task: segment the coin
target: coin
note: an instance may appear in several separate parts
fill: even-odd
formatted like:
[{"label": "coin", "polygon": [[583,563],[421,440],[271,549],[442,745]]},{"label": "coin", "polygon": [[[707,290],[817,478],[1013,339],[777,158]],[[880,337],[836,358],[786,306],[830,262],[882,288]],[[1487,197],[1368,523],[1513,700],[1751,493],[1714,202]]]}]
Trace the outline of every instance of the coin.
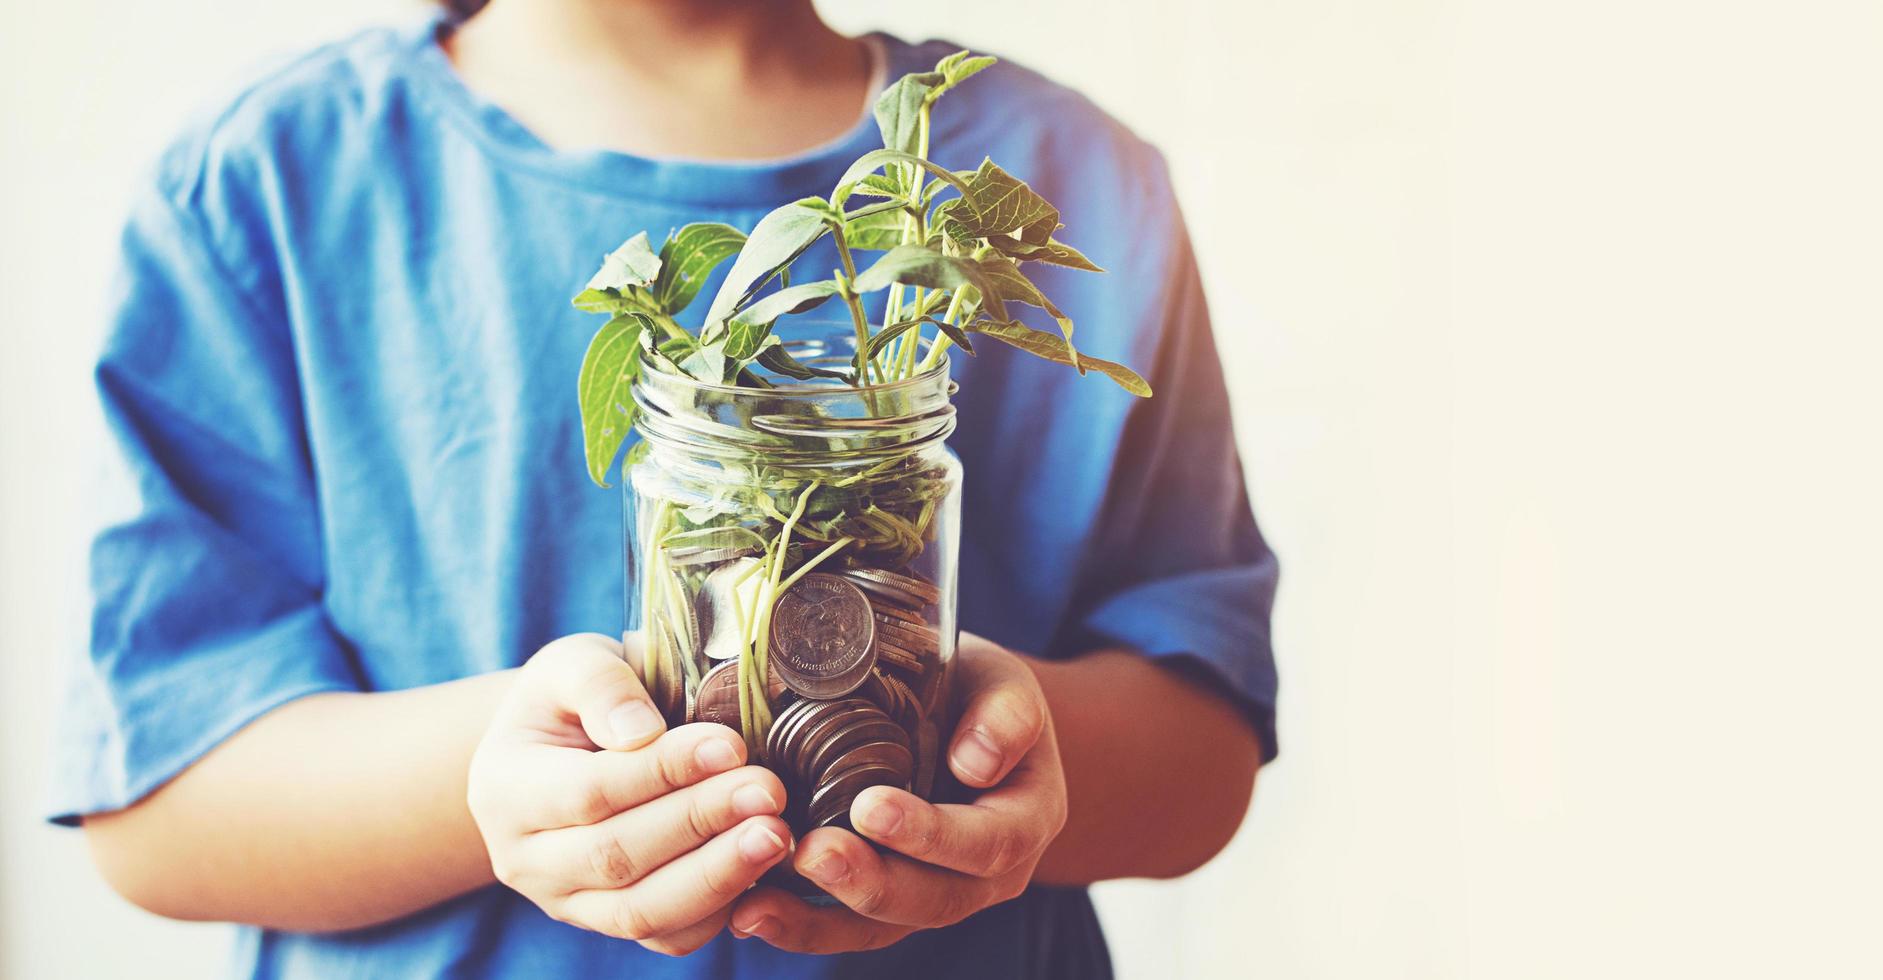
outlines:
[{"label": "coin", "polygon": [[780,761],[791,768],[793,772],[808,781],[815,775],[803,765],[817,748],[836,735],[845,727],[867,721],[874,717],[887,719],[877,707],[859,699],[846,699],[840,707],[814,712],[790,734],[783,747],[784,755]]},{"label": "coin", "polygon": [[[694,705],[690,716],[693,721],[714,722],[736,729],[741,729],[740,719],[738,677],[738,661],[728,661],[713,667],[700,680],[694,694]],[[775,671],[768,669],[766,695],[769,703],[775,703],[789,692]],[[778,720],[774,717],[774,729]]]},{"label": "coin", "polygon": [[704,642],[704,653],[710,659],[723,661],[738,657],[746,642],[739,628],[739,608],[751,609],[757,591],[759,574],[752,570],[760,564],[755,558],[741,558],[722,565],[706,575],[699,593],[692,604]]},{"label": "coin", "polygon": [[912,731],[923,716],[922,708],[913,690],[899,678],[885,673],[878,669],[878,681],[884,694],[883,710],[906,729]]},{"label": "coin", "polygon": [[813,828],[841,824],[847,827],[850,806],[862,791],[873,786],[888,785],[906,789],[908,785],[906,777],[889,766],[880,764],[863,764],[838,774],[818,787],[813,793],[808,804],[808,819]]},{"label": "coin", "polygon": [[868,599],[856,585],[833,574],[809,573],[776,599],[772,613],[769,657],[790,689],[810,698],[827,699],[844,696],[862,683],[874,662],[874,619]]},{"label": "coin", "polygon": [[885,601],[872,600],[873,612],[881,619],[885,617],[905,623],[916,628],[933,628],[924,617],[912,608]]},{"label": "coin", "polygon": [[768,758],[781,773],[790,771],[789,761],[799,746],[799,733],[808,725],[816,724],[827,718],[834,712],[842,710],[851,703],[848,699],[840,701],[824,701],[805,699],[793,703],[777,715],[767,738]]},{"label": "coin", "polygon": [[877,655],[880,662],[917,676],[923,673],[925,666],[924,658],[901,647],[885,639],[879,638],[877,642]]},{"label": "coin", "polygon": [[684,723],[686,716],[686,689],[683,666],[678,654],[678,644],[673,625],[663,617],[655,617],[656,630],[648,638],[653,648],[648,654],[659,658],[655,690],[648,692],[670,726]]},{"label": "coin", "polygon": [[869,713],[860,713],[815,736],[807,736],[807,741],[793,760],[800,774],[807,782],[816,783],[831,771],[831,763],[856,746],[877,741],[891,741],[909,745],[909,734],[879,709],[872,705]]},{"label": "coin", "polygon": [[941,597],[940,589],[925,579],[874,568],[857,567],[846,570],[844,574],[852,581],[880,595],[900,601],[904,606],[920,607],[937,603]]},{"label": "coin", "polygon": [[876,618],[876,634],[879,640],[887,640],[904,649],[920,654],[938,654],[940,647],[939,633],[926,627],[919,628],[912,627],[901,621],[878,614]]},{"label": "coin", "polygon": [[914,770],[914,756],[906,740],[879,739],[848,744],[839,751],[833,748],[824,750],[812,764],[812,769],[821,775],[814,781],[820,784],[862,764],[886,765],[898,773],[905,784],[912,778]]}]

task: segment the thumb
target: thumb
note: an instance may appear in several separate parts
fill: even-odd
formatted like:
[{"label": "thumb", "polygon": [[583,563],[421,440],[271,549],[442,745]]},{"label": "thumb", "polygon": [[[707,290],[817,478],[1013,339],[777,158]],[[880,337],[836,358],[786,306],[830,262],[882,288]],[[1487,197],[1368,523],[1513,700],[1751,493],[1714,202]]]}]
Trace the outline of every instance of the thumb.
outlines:
[{"label": "thumb", "polygon": [[599,748],[621,750],[639,748],[651,742],[665,730],[665,721],[645,689],[637,671],[625,660],[623,644],[601,634],[577,634],[557,639],[539,650],[523,668],[563,716],[574,715],[589,740]]}]

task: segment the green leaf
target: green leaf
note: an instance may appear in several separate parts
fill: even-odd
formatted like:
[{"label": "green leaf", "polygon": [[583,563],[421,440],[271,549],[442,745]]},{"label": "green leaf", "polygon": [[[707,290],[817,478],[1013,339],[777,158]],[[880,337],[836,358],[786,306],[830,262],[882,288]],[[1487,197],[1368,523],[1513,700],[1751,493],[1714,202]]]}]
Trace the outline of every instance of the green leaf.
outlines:
[{"label": "green leaf", "polygon": [[822,280],[786,287],[765,296],[734,316],[733,321],[768,325],[780,317],[807,311],[816,307],[839,293],[839,284],[833,280]]},{"label": "green leaf", "polygon": [[782,346],[767,346],[758,353],[756,361],[775,373],[798,380],[809,380],[820,378],[849,381],[850,375],[838,371],[806,365],[795,358]]},{"label": "green leaf", "polygon": [[578,397],[584,436],[584,450],[590,478],[599,486],[608,488],[607,475],[622,444],[632,429],[636,409],[629,390],[640,369],[641,335],[652,328],[652,322],[644,313],[622,313],[611,319],[596,333],[585,354],[578,378]]},{"label": "green leaf", "polygon": [[641,232],[632,237],[605,258],[600,269],[586,285],[589,290],[613,289],[623,293],[631,287],[643,287],[653,282],[660,272],[661,260],[650,247],[646,233]]},{"label": "green leaf", "polygon": [[845,240],[848,247],[855,250],[886,251],[900,245],[905,223],[905,215],[900,209],[870,213],[859,217],[853,217],[846,223]]},{"label": "green leaf", "polygon": [[904,191],[899,183],[885,174],[872,173],[857,181],[852,188],[853,193],[872,197],[895,198],[904,196]]},{"label": "green leaf", "polygon": [[652,314],[660,312],[649,293],[645,289],[629,286],[625,292],[614,289],[585,289],[572,300],[574,307],[588,312],[614,314],[630,312],[640,312]]},{"label": "green leaf", "polygon": [[746,241],[744,233],[726,224],[703,222],[689,224],[670,235],[662,247],[659,257],[660,267],[652,289],[652,299],[660,311],[669,315],[680,312],[694,299],[715,268],[727,258],[737,253]]},{"label": "green leaf", "polygon": [[934,322],[924,318],[906,320],[884,327],[871,337],[867,346],[867,353],[870,358],[876,358],[883,348],[896,338],[913,328],[917,328],[925,322]]},{"label": "green leaf", "polygon": [[990,242],[993,247],[1017,261],[1039,261],[1048,264],[1101,273],[1105,271],[1075,249],[1056,240],[1049,239],[1044,245],[1033,245],[1012,239],[995,239]]},{"label": "green leaf", "polygon": [[956,289],[970,285],[983,292],[983,304],[999,318],[1006,319],[1004,299],[984,276],[981,266],[971,260],[949,256],[923,245],[901,245],[889,251],[855,278],[857,292],[870,292],[885,288],[894,282],[939,289]]},{"label": "green leaf", "polygon": [[[965,195],[970,192],[969,185],[964,178],[922,157],[892,147],[869,152],[858,158],[838,181],[831,199],[833,206],[842,207],[858,183],[866,176],[893,163],[907,164],[918,167]],[[906,197],[907,190],[898,183],[898,194]]]},{"label": "green leaf", "polygon": [[1023,182],[1000,168],[990,159],[985,158],[980,168],[966,180],[967,188],[961,198],[945,202],[935,208],[935,222],[951,237],[960,242],[1011,236],[1030,245],[1044,245],[1059,226],[1059,212],[1053,205]]},{"label": "green leaf", "polygon": [[920,113],[929,100],[930,93],[946,82],[945,76],[940,71],[906,74],[884,90],[875,103],[874,114],[886,148],[912,154],[918,150],[919,139]]},{"label": "green leaf", "polygon": [[773,210],[757,223],[734,262],[709,309],[700,337],[702,343],[709,343],[723,333],[726,320],[744,304],[764,283],[799,256],[830,229],[824,214],[795,202]]},{"label": "green leaf", "polygon": [[1079,368],[1083,372],[1088,369],[1102,373],[1130,393],[1139,397],[1152,397],[1151,387],[1143,378],[1124,365],[1075,352],[1068,341],[1051,333],[1037,330],[1016,321],[981,319],[968,325],[968,330],[988,336],[1045,359]]},{"label": "green leaf", "polygon": [[936,71],[945,77],[945,88],[952,88],[967,78],[997,63],[998,59],[991,56],[972,56],[968,50],[961,50],[945,57],[937,64]]},{"label": "green leaf", "polygon": [[[978,266],[983,278],[991,287],[990,297],[997,296],[1000,300],[1023,303],[1044,309],[1057,323],[1066,341],[1070,344],[1073,332],[1073,321],[1054,305],[1020,269],[1014,261],[1003,255],[989,254],[978,260]],[[994,313],[995,320],[1007,320],[1004,309]]]},{"label": "green leaf", "polygon": [[939,320],[934,320],[935,325],[969,356],[977,355],[966,332],[962,327]]}]

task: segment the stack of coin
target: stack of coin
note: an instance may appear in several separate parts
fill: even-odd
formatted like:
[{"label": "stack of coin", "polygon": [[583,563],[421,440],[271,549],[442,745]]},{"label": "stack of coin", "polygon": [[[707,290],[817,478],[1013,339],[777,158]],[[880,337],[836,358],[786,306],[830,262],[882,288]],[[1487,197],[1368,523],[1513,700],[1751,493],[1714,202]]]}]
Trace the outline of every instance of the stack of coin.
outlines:
[{"label": "stack of coin", "polygon": [[793,703],[776,717],[767,740],[768,764],[786,781],[793,825],[807,830],[831,825],[847,828],[851,804],[864,789],[881,784],[910,789],[915,775],[915,761],[908,732],[869,700],[854,697],[831,700],[802,699]]},{"label": "stack of coin", "polygon": [[902,681],[902,687],[910,692],[918,710],[925,709],[939,673],[940,634],[923,613],[925,609],[939,601],[941,592],[934,584],[918,576],[865,567],[854,567],[841,572],[844,578],[868,594],[874,628],[875,661],[883,677]]}]

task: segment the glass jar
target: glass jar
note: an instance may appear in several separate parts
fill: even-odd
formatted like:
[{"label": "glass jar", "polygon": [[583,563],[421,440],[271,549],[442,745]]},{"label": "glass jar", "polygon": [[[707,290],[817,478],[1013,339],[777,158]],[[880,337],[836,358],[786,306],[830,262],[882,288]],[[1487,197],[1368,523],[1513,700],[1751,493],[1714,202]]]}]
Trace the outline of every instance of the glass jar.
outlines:
[{"label": "glass jar", "polygon": [[[740,730],[752,761],[775,770],[788,790],[787,820],[799,836],[821,826],[849,827],[850,803],[867,786],[892,784],[928,798],[934,784],[955,645],[960,464],[944,442],[956,425],[947,361],[905,381],[863,388],[761,375],[773,388],[708,385],[646,363],[633,390],[643,446],[631,456],[624,488],[627,512],[628,626],[643,631],[642,678],[671,725],[703,720]],[[849,364],[855,341],[836,337],[786,345],[801,364],[838,368]]]}]

